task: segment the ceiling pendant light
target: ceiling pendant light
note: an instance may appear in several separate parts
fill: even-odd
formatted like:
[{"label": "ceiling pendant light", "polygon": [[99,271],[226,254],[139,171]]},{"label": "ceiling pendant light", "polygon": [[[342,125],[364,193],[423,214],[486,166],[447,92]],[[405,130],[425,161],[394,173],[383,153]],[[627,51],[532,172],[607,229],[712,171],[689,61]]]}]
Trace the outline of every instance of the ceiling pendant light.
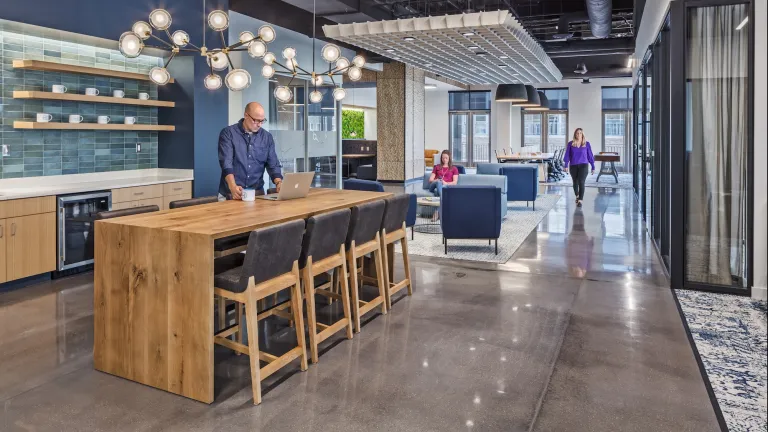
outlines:
[{"label": "ceiling pendant light", "polygon": [[322,75],[317,75],[311,80],[313,85],[316,87],[324,85],[324,80]]},{"label": "ceiling pendant light", "polygon": [[329,63],[332,63],[339,59],[341,55],[341,51],[339,47],[333,44],[328,43],[324,46],[321,51],[321,55],[323,59]]},{"label": "ceiling pendant light", "polygon": [[537,107],[541,105],[541,103],[538,92],[537,92],[536,88],[531,85],[525,85],[526,94],[527,94],[527,101],[513,102],[511,106],[517,106],[526,108]]},{"label": "ceiling pendant light", "polygon": [[496,102],[527,102],[528,99],[527,92],[524,84],[501,84],[497,87],[495,99]]},{"label": "ceiling pendant light", "polygon": [[276,58],[274,54],[270,52],[268,52],[264,55],[263,59],[264,63],[268,65],[272,65],[276,60]]},{"label": "ceiling pendant light", "polygon": [[212,90],[216,90],[220,88],[222,84],[222,80],[220,76],[216,74],[210,74],[205,77],[204,84],[207,89]]},{"label": "ceiling pendant light", "polygon": [[341,101],[345,98],[347,93],[346,90],[340,87],[337,87],[333,92],[333,98],[337,101]]},{"label": "ceiling pendant light", "polygon": [[241,91],[249,87],[251,83],[251,77],[249,73],[244,69],[232,69],[226,76],[224,80],[226,85],[230,90],[235,91]]},{"label": "ceiling pendant light", "polygon": [[275,69],[270,65],[264,65],[262,68],[262,76],[268,79],[275,75]]},{"label": "ceiling pendant light", "polygon": [[349,68],[347,72],[349,78],[353,81],[357,81],[361,79],[362,77],[362,71],[359,67],[355,66]]},{"label": "ceiling pendant light", "polygon": [[538,95],[540,100],[540,106],[536,107],[525,107],[524,110],[527,111],[549,111],[550,107],[548,99],[544,93],[543,91],[538,91]]},{"label": "ceiling pendant light", "polygon": [[[171,34],[169,30],[173,19],[166,9],[155,9],[149,15],[148,22],[138,21],[132,25],[131,31],[123,33],[119,40],[118,46],[122,54],[128,58],[134,58],[140,55],[145,45],[143,41],[152,38],[161,42],[164,46],[152,46],[150,47],[168,51],[170,54],[162,67],[153,67],[149,74],[150,81],[162,86],[172,80],[167,68],[175,56],[195,52],[205,57],[211,71],[204,79],[204,84],[207,89],[214,90],[225,84],[230,90],[237,91],[247,88],[251,82],[251,75],[244,69],[235,68],[230,62],[229,53],[237,51],[247,51],[250,56],[256,58],[272,56],[264,60],[270,66],[275,59],[273,54],[267,52],[267,43],[274,41],[276,36],[274,28],[268,25],[260,26],[257,35],[250,31],[244,31],[239,34],[237,43],[219,48],[211,49],[205,46],[207,26],[203,25],[203,44],[199,47],[191,43],[189,33],[178,29]],[[203,17],[208,28],[221,34],[221,41],[225,40],[224,32],[229,28],[230,20],[228,13],[222,10],[213,10],[208,15]],[[262,74],[270,78],[274,73],[274,67],[263,67]],[[169,41],[152,34],[153,29],[165,33]],[[224,71],[229,69],[229,73],[223,79],[213,71]]]},{"label": "ceiling pendant light", "polygon": [[310,102],[313,103],[318,103],[322,102],[323,98],[323,93],[317,90],[315,90],[310,93],[309,98]]},{"label": "ceiling pendant light", "polygon": [[279,102],[283,103],[287,103],[291,101],[292,97],[292,92],[289,87],[285,86],[277,86],[274,91],[274,96]]},{"label": "ceiling pendant light", "polygon": [[336,62],[335,65],[337,70],[347,69],[350,65],[350,63],[348,59],[344,57],[340,57]]},{"label": "ceiling pendant light", "polygon": [[296,56],[296,51],[293,47],[288,47],[283,50],[282,54],[283,58],[287,60],[291,60],[295,58]]},{"label": "ceiling pendant light", "polygon": [[365,58],[361,55],[357,55],[353,58],[352,63],[359,68],[363,68],[365,66],[366,62]]}]

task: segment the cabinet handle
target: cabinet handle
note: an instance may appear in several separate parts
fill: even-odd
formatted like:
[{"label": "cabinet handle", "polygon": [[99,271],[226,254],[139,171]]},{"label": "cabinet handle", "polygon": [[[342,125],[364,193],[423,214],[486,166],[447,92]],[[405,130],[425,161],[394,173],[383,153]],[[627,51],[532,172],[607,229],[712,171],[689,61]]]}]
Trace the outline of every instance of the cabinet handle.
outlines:
[{"label": "cabinet handle", "polygon": [[142,195],[145,193],[143,192],[135,192],[134,195]]},{"label": "cabinet handle", "polygon": [[13,223],[11,225],[11,235],[14,236],[15,236],[16,232],[16,225],[17,224]]},{"label": "cabinet handle", "polygon": [[176,187],[172,189],[175,191],[179,191],[183,189],[182,187]]}]

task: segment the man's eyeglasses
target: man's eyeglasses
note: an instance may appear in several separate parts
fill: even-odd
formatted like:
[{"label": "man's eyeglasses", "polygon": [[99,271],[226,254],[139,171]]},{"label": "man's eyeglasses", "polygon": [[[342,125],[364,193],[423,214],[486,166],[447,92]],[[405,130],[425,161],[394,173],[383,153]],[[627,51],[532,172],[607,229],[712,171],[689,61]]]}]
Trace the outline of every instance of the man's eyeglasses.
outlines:
[{"label": "man's eyeglasses", "polygon": [[246,113],[245,115],[249,117],[252,121],[258,125],[260,125],[268,122],[268,119],[264,118],[265,119],[257,119],[251,116],[250,114]]}]

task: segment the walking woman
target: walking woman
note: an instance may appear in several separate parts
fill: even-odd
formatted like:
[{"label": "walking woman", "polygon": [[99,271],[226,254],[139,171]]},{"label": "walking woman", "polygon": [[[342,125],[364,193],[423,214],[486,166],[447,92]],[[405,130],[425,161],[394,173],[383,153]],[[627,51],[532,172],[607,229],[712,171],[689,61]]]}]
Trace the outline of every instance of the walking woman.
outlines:
[{"label": "walking woman", "polygon": [[589,142],[587,141],[581,128],[577,128],[574,133],[573,140],[568,143],[564,158],[565,171],[570,173],[572,179],[574,192],[576,196],[577,207],[581,208],[585,190],[585,184],[589,169],[591,166],[591,174],[594,175],[595,170],[593,153]]}]

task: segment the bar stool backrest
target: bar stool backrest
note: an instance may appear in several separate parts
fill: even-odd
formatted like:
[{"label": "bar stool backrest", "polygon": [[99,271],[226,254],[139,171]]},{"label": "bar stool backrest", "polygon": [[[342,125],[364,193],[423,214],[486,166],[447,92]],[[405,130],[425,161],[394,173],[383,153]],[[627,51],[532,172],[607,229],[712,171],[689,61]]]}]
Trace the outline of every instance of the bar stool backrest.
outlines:
[{"label": "bar stool backrest", "polygon": [[349,209],[343,209],[310,217],[307,222],[301,250],[300,267],[304,267],[308,257],[312,256],[313,262],[317,262],[332,255],[339,253],[340,247],[345,241],[349,225],[350,217],[351,213]]},{"label": "bar stool backrest", "polygon": [[159,207],[156,205],[149,205],[147,206],[143,206],[124,209],[118,210],[106,211],[100,212],[94,215],[94,220],[101,220],[133,215],[159,211]]},{"label": "bar stool backrest", "polygon": [[346,245],[348,249],[351,245],[354,240],[356,247],[375,239],[376,235],[380,230],[385,208],[385,204],[384,200],[378,200],[372,202],[356,206],[351,209],[351,215],[348,232],[346,238]]},{"label": "bar stool backrest", "polygon": [[173,209],[193,206],[211,203],[218,202],[218,197],[214,196],[210,196],[206,197],[203,197],[187,199],[173,201],[169,203],[169,209]]},{"label": "bar stool backrest", "polygon": [[243,292],[247,289],[249,278],[254,277],[254,285],[264,282],[289,272],[293,269],[293,263],[299,258],[301,251],[301,245],[304,229],[304,220],[299,220],[255,230],[250,233],[246,254],[243,263],[242,270],[236,292]]},{"label": "bar stool backrest", "polygon": [[399,194],[384,200],[386,204],[384,215],[381,226],[381,230],[386,230],[387,234],[402,228],[406,218],[410,202],[410,198],[409,194]]}]

